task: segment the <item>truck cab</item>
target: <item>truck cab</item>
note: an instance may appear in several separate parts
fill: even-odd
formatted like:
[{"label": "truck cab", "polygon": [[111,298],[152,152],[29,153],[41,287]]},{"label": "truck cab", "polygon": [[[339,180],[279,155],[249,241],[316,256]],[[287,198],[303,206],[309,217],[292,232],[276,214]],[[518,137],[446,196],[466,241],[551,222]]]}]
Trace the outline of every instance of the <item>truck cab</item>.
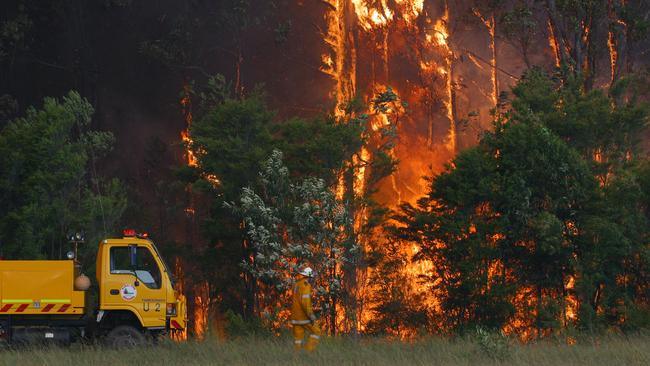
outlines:
[{"label": "truck cab", "polygon": [[142,336],[150,335],[155,336],[168,332],[182,332],[186,326],[186,307],[184,295],[176,292],[173,285],[172,274],[153,242],[145,235],[137,234],[132,230],[125,230],[122,238],[105,239],[100,242],[97,255],[96,268],[97,283],[99,284],[99,303],[97,311],[97,324],[99,332],[104,334],[110,342],[118,345],[142,342]]}]

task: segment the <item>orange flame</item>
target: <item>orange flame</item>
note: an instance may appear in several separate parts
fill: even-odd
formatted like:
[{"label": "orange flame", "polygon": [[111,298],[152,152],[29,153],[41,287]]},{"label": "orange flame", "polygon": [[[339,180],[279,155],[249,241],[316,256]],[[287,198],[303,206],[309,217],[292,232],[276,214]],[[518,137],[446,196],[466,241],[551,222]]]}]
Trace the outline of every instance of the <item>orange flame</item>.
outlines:
[{"label": "orange flame", "polygon": [[610,30],[608,33],[608,40],[607,42],[609,50],[610,60],[611,77],[610,82],[612,83],[615,81],[618,56],[618,50],[617,52],[616,42],[614,38],[614,33]]},{"label": "orange flame", "polygon": [[557,39],[550,19],[549,19],[547,23],[549,34],[549,45],[553,53],[555,60],[555,66],[559,68],[561,64],[561,60],[560,51]]},{"label": "orange flame", "polygon": [[[343,106],[360,91],[368,102],[371,95],[388,85],[396,85],[395,90],[414,108],[422,108],[421,99],[436,107],[441,106],[441,112],[417,110],[429,124],[429,135],[426,145],[420,135],[415,141],[423,146],[409,145],[407,155],[396,148],[395,154],[400,158],[399,175],[394,174],[380,187],[380,195],[390,191],[388,205],[392,207],[404,200],[413,200],[421,195],[426,188],[409,186],[400,170],[405,167],[420,176],[429,173],[416,156],[420,151],[428,157],[445,161],[459,150],[456,121],[456,95],[462,82],[454,73],[456,58],[453,39],[450,35],[450,8],[447,0],[436,7],[428,4],[425,12],[424,0],[323,0],[329,5],[326,15],[328,28],[324,38],[328,51],[321,55],[321,71],[330,76],[335,83],[331,95],[336,101],[335,116],[342,117],[345,113]],[[535,312],[542,302],[556,294],[540,293],[537,288],[520,286],[511,300],[515,307],[515,318],[503,328],[503,332],[520,334],[524,340],[534,337],[538,331],[534,326]],[[480,19],[489,37],[489,51],[491,55],[487,61],[479,60],[470,52],[465,53],[469,60],[490,76],[488,85],[490,107],[499,107],[499,89],[496,29],[498,24],[494,12],[482,14],[474,8],[474,15]],[[350,188],[341,174],[336,192],[339,199],[349,192],[358,197],[366,193],[370,169],[363,163],[372,159],[371,152],[365,148],[360,150],[352,162],[356,167]],[[418,278],[431,273],[435,264],[431,262],[407,263],[403,270],[415,294],[426,294],[428,310],[440,312],[440,296],[431,296],[433,289],[418,283]],[[408,46],[415,58],[414,63],[422,84],[409,80],[409,89],[392,79],[388,71],[401,74],[391,68],[399,59],[389,59]],[[486,265],[488,288],[505,279],[515,281],[502,261],[494,260]],[[567,321],[575,321],[578,306],[571,287],[575,281],[567,279],[564,315]],[[391,124],[391,111],[370,115],[367,133],[372,134]],[[450,123],[443,144],[433,146],[434,118],[429,118],[429,114],[436,114],[435,124],[440,116]],[[368,308],[368,293],[374,291],[368,282],[358,285],[359,301]],[[360,88],[357,84],[357,68],[364,71],[366,66],[356,63],[361,60],[370,60],[370,75],[359,79]],[[362,311],[357,319],[359,330],[372,318],[371,312]],[[557,41],[551,33],[549,41],[559,66],[560,56]],[[360,228],[366,212],[355,212],[355,231]],[[373,274],[370,269],[358,274],[362,282]],[[403,250],[410,256],[418,252],[418,248],[405,246]],[[337,319],[341,324],[351,319],[343,319],[345,312],[341,310]],[[435,17],[429,17],[429,12],[442,11]],[[418,124],[415,117],[407,123]],[[363,48],[368,42],[368,49]],[[491,239],[497,241],[499,236]]]},{"label": "orange flame", "polygon": [[448,40],[449,34],[448,30],[449,10],[447,2],[445,2],[445,7],[443,16],[436,22],[434,27],[436,36],[437,45],[443,49],[444,63],[438,70],[445,81],[445,88],[446,96],[444,103],[447,117],[449,120],[450,126],[447,141],[447,149],[455,154],[457,149],[456,144],[457,139],[456,134],[456,127],[453,106],[452,71],[453,54],[448,44]]},{"label": "orange flame", "polygon": [[197,167],[197,160],[193,152],[189,146],[192,141],[190,135],[190,131],[192,124],[193,117],[192,114],[192,106],[190,94],[189,84],[185,84],[183,90],[183,96],[180,102],[186,125],[186,127],[181,133],[181,139],[186,147],[184,152],[184,156],[186,160],[187,165],[193,167]]},{"label": "orange flame", "polygon": [[[184,156],[186,164],[191,167],[198,167],[199,163],[195,153],[192,149],[191,145],[193,141],[190,135],[193,120],[192,107],[189,84],[185,84],[183,91],[183,96],[180,101],[186,125],[185,129],[180,132],[181,139],[185,147],[184,152]],[[220,180],[215,174],[203,173],[201,177],[205,179],[215,187],[220,186]],[[194,209],[190,207],[185,210],[187,214],[194,214]]]},{"label": "orange flame", "polygon": [[[209,290],[209,283],[205,281],[191,287],[193,294],[193,300],[194,309],[192,315],[194,335],[199,339],[203,339],[207,328],[208,316],[211,300]],[[199,162],[192,147],[192,139],[190,133],[193,121],[191,92],[189,84],[185,83],[183,90],[183,96],[180,101],[185,122],[185,129],[181,131],[181,139],[184,145],[184,150],[183,155],[186,165],[192,167],[199,167]],[[196,213],[194,198],[191,187],[188,185],[185,190],[188,195],[188,206],[183,210],[188,217],[193,217]],[[201,176],[214,186],[218,186],[221,183],[216,175],[203,172]],[[183,269],[180,261],[176,260],[175,271],[180,278],[183,278]],[[180,280],[178,292],[184,292],[185,288],[184,280]],[[187,332],[175,337],[179,339],[187,339]]]},{"label": "orange flame", "polygon": [[206,280],[195,285],[193,289],[194,295],[194,310],[193,312],[194,328],[195,337],[200,340],[205,339],[209,317],[209,312],[211,301],[209,290],[209,284]]},{"label": "orange flame", "polygon": [[[178,293],[183,294],[185,293],[185,280],[183,268],[181,262],[179,258],[175,258],[174,263],[174,276],[176,279],[175,286],[174,290]],[[187,327],[182,330],[173,330],[171,334],[171,339],[177,342],[187,340]]]},{"label": "orange flame", "polygon": [[575,278],[569,275],[566,280],[565,287],[565,291],[567,294],[565,300],[566,305],[565,308],[565,322],[575,322],[577,319],[577,313],[579,305],[578,300],[573,290],[575,286]]},{"label": "orange flame", "polygon": [[336,83],[336,87],[332,94],[336,102],[334,113],[336,117],[341,117],[345,115],[345,105],[355,96],[356,88],[356,50],[353,37],[347,19],[347,15],[349,3],[345,0],[325,0],[330,9],[325,16],[328,26],[327,32],[324,36],[324,40],[329,48],[329,52],[321,56],[323,64],[320,69],[324,73],[330,76]]},{"label": "orange flame", "polygon": [[412,23],[421,13],[424,5],[424,0],[394,0],[393,9],[387,0],[381,0],[375,3],[373,8],[367,1],[361,0],[352,0],[359,25],[366,31],[369,31],[384,27],[396,20],[398,16],[408,24]]}]

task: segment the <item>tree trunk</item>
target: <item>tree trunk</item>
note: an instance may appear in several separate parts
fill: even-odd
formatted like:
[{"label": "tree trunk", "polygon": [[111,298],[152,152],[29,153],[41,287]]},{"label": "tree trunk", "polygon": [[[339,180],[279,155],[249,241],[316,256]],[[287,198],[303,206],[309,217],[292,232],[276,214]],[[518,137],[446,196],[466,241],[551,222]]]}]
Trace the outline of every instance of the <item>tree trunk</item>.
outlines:
[{"label": "tree trunk", "polygon": [[235,58],[236,56],[235,67],[235,96],[240,98],[243,97],[243,88],[242,73],[243,55],[241,46],[239,41],[238,43]]},{"label": "tree trunk", "polygon": [[561,19],[558,12],[555,0],[547,0],[547,13],[549,20],[549,27],[552,32],[552,36],[557,47],[557,55],[559,56],[560,66],[564,65],[571,66],[571,59],[568,53],[566,28],[562,26]]},{"label": "tree trunk", "polygon": [[[255,312],[255,300],[257,296],[257,290],[256,281],[254,277],[250,274],[244,271],[244,284],[245,288],[244,311],[244,318],[249,319],[253,319]],[[245,260],[250,260],[248,256],[250,249],[248,245],[248,241],[244,238],[242,241],[242,247],[244,254]]]},{"label": "tree trunk", "polygon": [[[346,301],[344,303],[348,327],[347,331],[354,336],[358,335],[357,322],[357,307],[356,290],[358,285],[357,280],[357,259],[355,254],[355,258],[343,265],[343,271],[345,282],[344,288]],[[355,228],[355,223],[357,211],[357,199],[355,195],[354,182],[356,178],[355,174],[357,169],[354,165],[345,172],[345,192],[348,211],[350,216],[353,220],[347,226],[347,236],[351,244],[356,243],[358,238]]]},{"label": "tree trunk", "polygon": [[498,104],[499,92],[498,73],[497,71],[498,67],[497,63],[496,28],[495,15],[492,11],[489,22],[491,25],[489,29],[492,55],[492,72],[493,94],[493,104],[496,109],[498,115]]}]

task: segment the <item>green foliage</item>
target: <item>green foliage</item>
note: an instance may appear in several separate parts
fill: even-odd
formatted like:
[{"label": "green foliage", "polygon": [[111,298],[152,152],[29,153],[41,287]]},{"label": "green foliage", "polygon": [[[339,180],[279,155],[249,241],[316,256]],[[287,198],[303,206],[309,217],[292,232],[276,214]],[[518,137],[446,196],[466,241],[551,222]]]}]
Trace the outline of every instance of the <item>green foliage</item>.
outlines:
[{"label": "green foliage", "polygon": [[[198,115],[202,115],[211,109],[221,104],[228,99],[233,99],[230,90],[232,89],[231,85],[227,82],[224,76],[220,74],[216,74],[207,78],[204,87],[196,89],[194,87],[194,82],[190,83],[190,92],[193,97],[197,97],[199,102],[198,107],[195,111]],[[184,95],[180,95],[181,99]]]},{"label": "green foliage", "polygon": [[[559,86],[538,70],[531,70],[515,88],[512,109],[495,122],[494,131],[486,133],[477,147],[461,152],[444,172],[431,179],[430,192],[414,206],[405,204],[396,219],[405,226],[396,229],[397,237],[417,242],[421,249],[415,259],[433,261],[432,280],[436,280],[438,293],[442,298],[441,308],[450,328],[461,331],[477,325],[491,329],[500,329],[517,317],[533,320],[519,327],[533,328],[544,334],[565,324],[565,296],[570,293],[576,296],[580,304],[578,324],[586,328],[615,325],[633,328],[634,319],[642,319],[637,311],[647,302],[648,250],[647,239],[650,232],[646,195],[647,161],[637,154],[638,144],[636,138],[647,122],[647,109],[642,105],[629,103],[619,104],[600,91],[585,92],[575,84],[566,82]],[[522,287],[527,289],[532,307],[514,300]],[[568,277],[576,280],[575,288],[567,288]]]},{"label": "green foliage", "polygon": [[370,304],[371,319],[367,322],[365,332],[370,334],[402,336],[413,335],[413,331],[419,331],[426,328],[427,322],[426,295],[415,290],[421,280],[408,276],[407,267],[410,261],[402,246],[403,242],[388,239],[383,241],[374,240],[366,254],[367,265],[372,269],[370,280],[373,290],[366,301]]},{"label": "green foliage", "polygon": [[[431,194],[418,202],[419,209],[411,211],[408,234],[415,236],[424,229],[427,237],[419,258],[433,260],[436,268],[434,277],[441,278],[445,294],[443,309],[454,316],[449,317],[450,325],[461,329],[478,324],[492,328],[500,328],[513,314],[514,309],[507,299],[512,296],[518,284],[536,283],[539,277],[544,278],[540,286],[555,288],[562,287],[561,273],[555,270],[570,266],[571,254],[566,249],[571,238],[563,233],[562,222],[572,219],[574,207],[582,205],[588,200],[595,183],[589,176],[586,165],[559,139],[541,126],[513,122],[496,126],[495,132],[487,134],[478,148],[461,153],[450,168],[433,180]],[[502,265],[522,276],[516,279],[508,278],[504,272],[489,273],[489,268]],[[419,218],[420,215],[433,216],[425,220]]]},{"label": "green foliage", "polygon": [[286,43],[289,37],[292,27],[292,22],[288,19],[287,21],[279,23],[275,29],[274,30],[275,35],[274,39],[276,44],[282,44]]},{"label": "green foliage", "polygon": [[89,245],[81,252],[92,256],[95,243],[114,228],[126,206],[123,188],[117,180],[105,181],[93,173],[95,161],[112,149],[113,137],[110,133],[90,130],[89,126],[93,110],[90,104],[75,92],[71,92],[60,100],[47,97],[41,109],[29,108],[24,116],[8,123],[0,133],[0,190],[0,205],[4,208],[0,218],[0,249],[4,257],[13,259],[58,258],[68,250],[65,241],[69,231],[86,230]]},{"label": "green foliage", "polygon": [[203,173],[215,175],[222,178],[221,183],[217,188],[227,201],[235,198],[241,187],[250,186],[255,180],[262,162],[269,154],[272,148],[272,138],[270,130],[274,115],[266,106],[263,93],[256,93],[243,100],[227,99],[221,104],[217,106],[195,121],[190,132],[192,140],[188,147],[195,152],[200,169]]},{"label": "green foliage", "polygon": [[503,361],[510,357],[510,345],[507,337],[501,332],[494,332],[481,327],[477,327],[473,338],[485,355],[494,360]]},{"label": "green foliage", "polygon": [[[386,291],[372,297],[372,303],[364,304],[378,316],[367,330],[374,333],[386,333],[390,331],[399,334],[407,328],[411,330],[422,314],[420,306],[407,307],[416,302],[404,301],[407,289],[402,278],[392,276],[385,278],[380,275],[389,271],[392,264],[400,261],[385,251],[382,231],[388,218],[389,210],[375,200],[375,194],[378,190],[379,183],[395,171],[397,164],[393,151],[397,137],[398,126],[407,106],[390,87],[375,94],[368,109],[357,99],[349,101],[345,107],[345,114],[338,122],[350,126],[359,126],[361,130],[358,148],[340,171],[341,182],[339,187],[347,210],[352,218],[345,231],[350,243],[363,243],[362,250],[350,251],[349,260],[343,264],[343,296],[340,302],[345,312],[346,328],[353,334],[358,332],[357,326],[361,313],[361,302],[357,295],[360,284],[357,279],[357,273],[373,266],[372,274],[367,280],[370,286],[382,286]],[[398,315],[395,311],[404,304],[406,312]],[[396,326],[390,330],[381,327],[389,324]]]},{"label": "green foliage", "polygon": [[5,58],[15,57],[16,50],[27,47],[28,36],[33,26],[33,21],[24,10],[25,10],[23,6],[21,6],[17,14],[12,19],[3,19],[0,23],[0,61],[4,61]]},{"label": "green foliage", "polygon": [[296,119],[294,118],[275,127],[274,137],[277,148],[284,153],[287,166],[292,173],[301,176],[311,175],[322,178],[331,186],[337,178],[337,173],[343,168],[344,162],[360,149],[362,144],[361,136],[363,128],[357,119],[346,124],[338,123],[333,118],[318,118],[310,120]]},{"label": "green foliage", "polygon": [[0,95],[0,129],[2,129],[7,122],[17,113],[18,109],[18,104],[16,100],[11,96],[7,94],[2,94],[4,95]]},{"label": "green foliage", "polygon": [[236,35],[248,27],[255,24],[259,24],[260,20],[256,13],[252,11],[253,4],[251,0],[229,0],[221,2],[222,3],[217,22],[221,26],[231,31]]},{"label": "green foliage", "polygon": [[523,44],[529,43],[536,32],[537,24],[533,15],[533,10],[523,4],[518,3],[516,7],[510,11],[503,14],[501,21],[504,28],[504,33],[509,37],[518,39]]},{"label": "green foliage", "polygon": [[650,14],[650,10],[644,0],[633,0],[631,1],[617,1],[615,4],[615,9],[623,23],[626,25],[629,39],[634,42],[639,42],[647,39],[648,33],[650,29],[650,21],[648,17]]},{"label": "green foliage", "polygon": [[311,177],[293,183],[289,178],[289,172],[283,162],[283,154],[278,150],[274,150],[259,172],[259,189],[244,188],[238,203],[226,204],[237,217],[241,217],[245,227],[246,236],[253,249],[252,257],[243,261],[241,266],[256,280],[263,293],[259,301],[259,313],[268,317],[268,325],[278,327],[278,316],[287,303],[290,289],[300,268],[308,265],[315,270],[315,288],[327,317],[335,310],[336,301],[341,295],[341,265],[349,259],[349,255],[360,249],[355,243],[350,244],[345,234],[350,218],[344,206],[322,179]]},{"label": "green foliage", "polygon": [[268,328],[264,327],[262,323],[258,318],[244,319],[241,314],[238,314],[229,309],[225,313],[226,324],[225,328],[227,336],[234,339],[245,338],[251,338],[270,337],[273,335]]},{"label": "green foliage", "polygon": [[[194,185],[194,194],[200,193],[204,200],[210,201],[210,212],[202,224],[207,241],[217,244],[196,248],[198,270],[196,275],[210,280],[222,298],[221,305],[224,309],[234,309],[241,311],[243,301],[247,302],[246,317],[252,316],[254,299],[260,291],[253,282],[258,280],[247,276],[244,289],[232,287],[232,283],[241,283],[241,262],[256,254],[256,249],[244,242],[245,234],[242,217],[232,215],[232,211],[223,203],[239,201],[242,189],[247,188],[249,193],[257,192],[265,198],[282,193],[266,191],[274,182],[265,183],[259,174],[267,159],[276,148],[286,152],[288,168],[292,175],[281,179],[307,179],[305,182],[312,182],[312,187],[332,187],[337,178],[337,173],[358,149],[361,143],[360,132],[362,128],[359,123],[339,124],[328,118],[316,118],[311,120],[293,119],[286,121],[276,121],[275,114],[269,110],[264,101],[264,94],[259,90],[242,99],[234,99],[224,90],[225,80],[221,77],[215,77],[204,87],[191,89],[194,96],[198,96],[200,102],[194,123],[190,132],[192,141],[188,146],[197,158],[197,166],[178,169],[177,177]],[[208,181],[207,177],[217,177],[220,181],[216,185]],[[286,203],[274,202],[270,204],[287,208]],[[305,188],[303,193],[316,192]],[[283,212],[281,217],[286,218],[287,213]],[[280,235],[276,231],[268,235]],[[270,172],[266,179],[272,179]]]},{"label": "green foliage", "polygon": [[[513,91],[516,98],[512,103],[515,119],[537,119],[581,153],[585,159],[596,165],[600,173],[625,165],[628,158],[628,153],[638,153],[640,136],[647,123],[646,112],[647,108],[644,104],[636,103],[634,99],[630,102],[617,102],[600,90],[585,92],[576,80],[568,80],[561,89],[539,69],[534,69],[527,73]],[[600,162],[592,160],[598,153]]]}]

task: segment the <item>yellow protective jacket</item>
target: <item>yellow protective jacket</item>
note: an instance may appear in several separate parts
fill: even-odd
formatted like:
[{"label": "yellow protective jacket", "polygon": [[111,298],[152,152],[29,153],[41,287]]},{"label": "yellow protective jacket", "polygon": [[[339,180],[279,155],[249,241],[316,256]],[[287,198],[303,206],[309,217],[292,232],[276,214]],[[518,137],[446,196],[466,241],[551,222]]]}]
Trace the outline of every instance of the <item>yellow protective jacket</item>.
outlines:
[{"label": "yellow protective jacket", "polygon": [[309,324],[314,316],[311,300],[311,287],[306,278],[302,278],[295,283],[293,290],[290,323],[296,325],[300,325]]}]

